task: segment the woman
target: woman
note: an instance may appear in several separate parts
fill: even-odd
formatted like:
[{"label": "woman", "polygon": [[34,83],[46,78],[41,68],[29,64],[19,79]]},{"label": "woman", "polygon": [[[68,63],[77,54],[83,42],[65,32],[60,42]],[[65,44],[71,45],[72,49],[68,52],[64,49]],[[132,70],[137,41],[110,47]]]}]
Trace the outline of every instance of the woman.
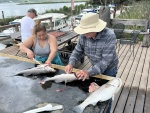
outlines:
[{"label": "woman", "polygon": [[51,35],[48,35],[46,31],[46,28],[44,24],[40,23],[40,21],[37,21],[35,24],[33,32],[33,35],[31,36],[27,39],[21,44],[20,45],[20,50],[23,52],[27,53],[28,58],[33,59],[34,57],[37,61],[41,61],[43,63],[50,65],[51,65],[52,62],[52,64],[63,65],[57,52],[57,41],[55,37]]}]

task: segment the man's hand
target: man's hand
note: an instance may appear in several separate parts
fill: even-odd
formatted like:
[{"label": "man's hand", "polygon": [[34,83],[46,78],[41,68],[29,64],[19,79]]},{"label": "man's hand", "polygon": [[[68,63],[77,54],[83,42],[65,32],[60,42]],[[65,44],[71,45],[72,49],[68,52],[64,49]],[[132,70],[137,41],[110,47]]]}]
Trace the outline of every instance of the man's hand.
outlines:
[{"label": "man's hand", "polygon": [[69,66],[68,64],[65,68],[65,72],[68,74],[72,72],[73,70],[73,66],[69,64]]},{"label": "man's hand", "polygon": [[28,58],[33,59],[34,57],[34,53],[29,49],[27,52],[27,54]]},{"label": "man's hand", "polygon": [[76,73],[76,77],[80,80],[82,79],[82,81],[83,81],[88,78],[89,78],[88,72],[84,70],[82,70]]}]

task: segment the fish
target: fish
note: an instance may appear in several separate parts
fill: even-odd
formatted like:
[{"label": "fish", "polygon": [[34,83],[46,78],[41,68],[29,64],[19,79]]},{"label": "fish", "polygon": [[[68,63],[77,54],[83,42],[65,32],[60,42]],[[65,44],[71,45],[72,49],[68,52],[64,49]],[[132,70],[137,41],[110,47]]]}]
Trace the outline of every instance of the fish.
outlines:
[{"label": "fish", "polygon": [[46,78],[46,79],[39,83],[44,84],[49,81],[55,81],[56,83],[65,82],[65,83],[75,81],[73,80],[77,80],[76,76],[74,75],[76,74],[59,74],[61,75],[56,75],[53,77]]},{"label": "fish", "polygon": [[122,85],[122,82],[120,78],[114,78],[108,82],[100,87],[89,95],[82,103],[74,107],[72,110],[73,111],[77,113],[82,113],[84,110],[88,105],[93,105],[94,107],[97,103],[98,102],[102,102],[110,99],[114,97],[114,96],[120,89]]},{"label": "fish", "polygon": [[53,105],[49,104],[45,106],[44,107],[38,108],[24,112],[22,113],[37,113],[47,111],[51,111],[56,110],[63,109],[63,106],[61,105],[51,106]]},{"label": "fish", "polygon": [[27,76],[33,74],[31,75],[41,74],[48,73],[52,72],[53,73],[57,71],[55,69],[50,67],[50,66],[46,64],[42,64],[40,65],[39,65],[36,67],[29,69],[24,70],[17,73],[15,74],[17,75],[24,74],[22,75]]},{"label": "fish", "polygon": [[100,87],[97,83],[93,82],[92,82],[89,87],[89,92],[93,92],[99,88]]}]

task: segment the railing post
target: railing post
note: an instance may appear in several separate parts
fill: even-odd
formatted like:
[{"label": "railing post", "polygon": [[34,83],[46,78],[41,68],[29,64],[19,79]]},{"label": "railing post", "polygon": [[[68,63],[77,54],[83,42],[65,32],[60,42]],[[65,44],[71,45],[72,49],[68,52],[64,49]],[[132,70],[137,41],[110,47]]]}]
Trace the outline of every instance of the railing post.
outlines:
[{"label": "railing post", "polygon": [[116,16],[116,7],[114,7],[113,18],[117,17]]},{"label": "railing post", "polygon": [[50,17],[50,27],[52,31],[53,29],[52,17]]},{"label": "railing post", "polygon": [[19,25],[17,24],[15,24],[15,31],[18,32],[19,30]]}]

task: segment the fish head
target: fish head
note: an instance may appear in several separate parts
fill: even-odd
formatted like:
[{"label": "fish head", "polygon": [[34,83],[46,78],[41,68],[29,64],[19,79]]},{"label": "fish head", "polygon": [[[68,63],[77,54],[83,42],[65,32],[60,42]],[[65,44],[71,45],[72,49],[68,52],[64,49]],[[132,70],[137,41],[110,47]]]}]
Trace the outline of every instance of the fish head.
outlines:
[{"label": "fish head", "polygon": [[116,77],[117,78],[115,78],[111,80],[110,80],[108,84],[113,86],[116,87],[115,95],[118,91],[119,91],[122,85],[122,80],[121,79]]},{"label": "fish head", "polygon": [[42,64],[38,66],[41,68],[42,68],[47,72],[56,72],[56,70],[48,65],[46,64]]},{"label": "fish head", "polygon": [[45,69],[46,71],[51,72],[55,72],[57,71],[53,68],[49,66],[46,66]]}]

